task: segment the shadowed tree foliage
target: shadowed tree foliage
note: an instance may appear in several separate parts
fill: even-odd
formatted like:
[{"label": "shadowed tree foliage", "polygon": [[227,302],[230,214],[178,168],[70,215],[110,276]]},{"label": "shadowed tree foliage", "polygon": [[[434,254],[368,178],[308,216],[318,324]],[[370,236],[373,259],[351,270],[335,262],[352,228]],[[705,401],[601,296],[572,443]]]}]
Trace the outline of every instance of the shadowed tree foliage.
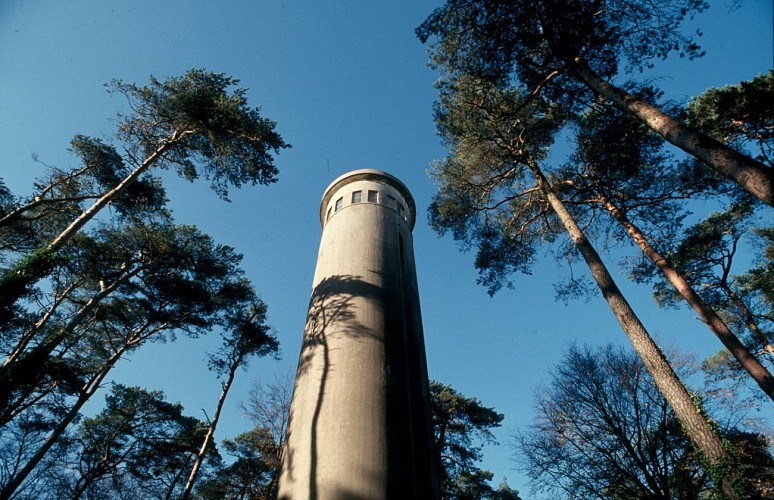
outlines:
[{"label": "shadowed tree foliage", "polygon": [[745,150],[756,155],[757,160],[771,167],[774,163],[774,81],[774,70],[770,70],[767,74],[757,76],[751,80],[735,85],[709,89],[689,102],[687,110],[687,122],[690,126],[703,131],[718,140],[740,150]]},{"label": "shadowed tree foliage", "polygon": [[[534,491],[581,499],[699,499],[715,493],[710,475],[703,469],[691,443],[682,430],[676,417],[635,354],[611,345],[595,348],[572,345],[553,369],[549,383],[535,393],[535,419],[528,429],[515,435],[516,458],[530,478]],[[744,467],[744,474],[763,496],[772,492],[774,481],[770,468],[774,461],[768,451],[765,436],[734,428],[724,428],[722,432]]]},{"label": "shadowed tree foliage", "polygon": [[[17,336],[6,335],[1,344],[8,357],[0,370],[0,413],[3,423],[12,417],[32,391],[70,380],[76,383],[78,375],[98,371],[96,367],[122,350],[133,349],[150,338],[172,338],[174,331],[197,335],[225,322],[224,310],[235,302],[249,301],[254,292],[238,266],[242,258],[232,248],[215,244],[212,239],[190,226],[176,226],[163,216],[154,221],[119,228],[103,226],[89,235],[79,235],[76,245],[69,247],[67,264],[58,271],[54,287],[55,299],[39,320]],[[88,352],[92,358],[83,358]]]},{"label": "shadowed tree foliage", "polygon": [[[227,199],[228,187],[246,184],[268,184],[275,181],[277,173],[272,154],[288,146],[275,131],[275,123],[261,116],[258,108],[248,107],[245,88],[231,89],[240,82],[227,75],[194,69],[182,76],[160,81],[152,77],[148,86],[139,86],[115,80],[109,85],[110,91],[123,95],[128,101],[132,113],[119,116],[115,146],[99,140],[79,135],[72,142],[73,149],[84,165],[63,175],[54,175],[50,182],[36,187],[37,193],[28,199],[20,199],[3,207],[3,220],[9,223],[32,220],[38,211],[62,213],[58,208],[64,205],[72,215],[67,224],[59,227],[37,247],[4,271],[0,281],[0,325],[5,325],[18,311],[17,299],[32,293],[35,283],[54,270],[58,254],[87,223],[110,204],[120,213],[141,204],[148,208],[163,202],[163,194],[155,180],[145,174],[152,168],[170,168],[189,181],[202,176],[211,181],[211,186],[222,198]],[[96,189],[82,191],[81,186],[83,179],[96,183]],[[118,151],[119,146],[125,152],[122,156]]]},{"label": "shadowed tree foliage", "polygon": [[266,310],[239,266],[241,258],[232,248],[218,245],[191,226],[175,226],[165,209],[166,197],[160,179],[149,174],[150,168],[173,168],[188,181],[205,176],[220,197],[227,199],[228,187],[275,182],[277,171],[271,156],[287,146],[274,130],[275,124],[247,105],[245,89],[233,89],[239,81],[222,74],[193,69],[183,76],[162,81],[154,79],[145,87],[114,81],[109,87],[126,98],[132,113],[119,117],[115,144],[78,134],[70,144],[81,165],[68,170],[47,166],[49,174],[37,182],[30,197],[16,197],[0,183],[0,324],[0,351],[5,359],[0,370],[0,423],[3,442],[15,450],[3,455],[2,497],[29,490],[72,436],[67,428],[79,420],[81,408],[94,395],[114,366],[126,354],[153,340],[174,340],[176,333],[194,336],[233,326],[231,316],[244,307]]},{"label": "shadowed tree foliage", "polygon": [[437,10],[416,30],[420,40],[430,44],[431,63],[443,73],[442,86],[464,74],[506,85],[517,84],[529,99],[544,99],[560,106],[567,112],[576,112],[592,102],[597,94],[637,118],[665,139],[739,184],[769,205],[774,205],[774,180],[770,167],[673,118],[654,105],[621,87],[615,86],[608,81],[618,74],[620,66],[641,70],[652,65],[653,60],[666,58],[672,51],[691,58],[703,55],[693,36],[681,31],[682,22],[709,7],[703,0],[667,0],[630,2],[615,0],[522,0],[511,1],[476,0],[449,0]]},{"label": "shadowed tree foliage", "polygon": [[66,457],[49,478],[50,491],[59,497],[65,495],[71,498],[163,498],[178,497],[182,490],[184,475],[204,438],[205,424],[192,417],[183,416],[183,406],[166,402],[163,393],[115,384],[106,398],[106,407],[94,417],[84,419],[73,433]]},{"label": "shadowed tree foliage", "polygon": [[263,307],[239,266],[242,257],[231,248],[217,244],[191,226],[176,226],[163,218],[156,222],[121,228],[106,227],[78,236],[67,252],[79,251],[60,275],[63,285],[55,288],[68,290],[35,325],[34,335],[12,339],[9,357],[0,372],[4,381],[0,388],[3,397],[2,416],[5,422],[37,420],[36,439],[18,443],[26,460],[19,462],[3,487],[8,496],[42,463],[78,416],[81,409],[98,390],[109,373],[122,357],[150,341],[173,340],[177,334],[196,336],[231,326],[232,311],[248,304]]},{"label": "shadowed tree foliage", "polygon": [[430,384],[432,422],[434,431],[437,458],[440,468],[439,474],[442,498],[459,500],[468,499],[518,499],[518,493],[504,483],[496,490],[489,484],[493,476],[491,472],[479,469],[475,464],[482,459],[482,445],[497,442],[489,429],[499,427],[504,417],[493,409],[483,406],[478,399],[464,396],[448,385],[433,381]]},{"label": "shadowed tree foliage", "polygon": [[[109,182],[112,176],[105,173],[115,168],[120,172],[123,167],[110,158],[116,152],[98,140],[77,136],[72,142],[72,151],[83,162],[81,167],[67,171],[54,167],[46,167],[49,172],[47,176],[35,182],[33,195],[26,198],[9,197],[6,204],[0,208],[0,267],[4,273],[8,266],[21,269],[29,263],[29,274],[56,279],[56,269],[70,258],[63,251],[57,256],[41,250],[81,212],[87,203],[99,198],[100,194],[111,187],[103,182]],[[159,178],[146,176],[135,183],[114,199],[112,213],[117,220],[124,220],[135,217],[143,218],[147,213],[162,210],[167,199]],[[12,318],[6,314],[0,319],[3,323],[1,329],[6,332],[25,327],[28,323],[36,321],[34,307],[26,308],[25,304],[18,303],[7,309],[13,313]],[[29,299],[40,299],[40,292],[27,283],[25,293]],[[2,280],[10,274],[4,274]]]}]

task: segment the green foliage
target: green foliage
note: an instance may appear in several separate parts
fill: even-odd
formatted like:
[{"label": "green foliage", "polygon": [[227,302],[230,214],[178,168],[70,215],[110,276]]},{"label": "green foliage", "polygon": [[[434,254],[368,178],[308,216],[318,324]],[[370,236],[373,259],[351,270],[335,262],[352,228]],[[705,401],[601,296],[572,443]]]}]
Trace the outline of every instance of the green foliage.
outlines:
[{"label": "green foliage", "polygon": [[[288,146],[275,131],[275,123],[261,116],[258,109],[248,107],[245,89],[230,90],[239,81],[229,76],[196,69],[162,82],[152,77],[148,87],[114,81],[110,85],[111,90],[125,96],[132,110],[130,115],[120,117],[116,138],[123,143],[124,156],[119,154],[116,147],[101,140],[78,135],[72,140],[72,152],[81,159],[83,166],[68,172],[55,171],[47,183],[36,186],[38,193],[14,207],[9,215],[0,219],[0,242],[6,226],[31,221],[42,228],[53,219],[57,223],[36,238],[35,244],[59,252],[84,226],[107,206],[112,206],[120,216],[142,217],[143,212],[160,212],[167,200],[159,179],[145,174],[151,167],[166,168],[175,167],[182,176],[192,181],[200,175],[211,180],[211,187],[225,200],[230,186],[239,187],[245,183],[267,184],[275,181],[277,173],[272,154]],[[36,275],[16,273],[16,282],[0,282],[0,320],[9,313],[15,302],[30,294],[22,293],[48,274]],[[81,206],[86,200],[94,201],[87,210]]]},{"label": "green foliage", "polygon": [[687,110],[687,124],[701,130],[722,142],[730,144],[739,149],[746,149],[757,155],[756,159],[774,168],[774,93],[774,70],[770,70],[767,74],[757,76],[751,80],[719,88],[711,88],[689,102]]},{"label": "green foliage", "polygon": [[167,402],[162,392],[114,384],[106,398],[105,408],[93,417],[84,419],[73,433],[63,460],[48,473],[51,489],[70,496],[91,498],[162,497],[180,490],[179,469],[186,468],[192,454],[196,452],[203,439],[203,424],[195,418],[184,416],[182,405]]},{"label": "green foliage", "polygon": [[[614,107],[604,100],[598,99],[596,103],[573,120],[575,148],[565,163],[553,171],[557,192],[572,209],[574,216],[586,226],[585,232],[607,244],[617,242],[633,243],[631,237],[620,223],[611,219],[610,207],[614,207],[652,241],[673,238],[687,213],[683,199],[703,191],[702,197],[718,190],[718,177],[695,171],[693,163],[677,161],[665,150],[663,140],[633,116]],[[657,90],[646,88],[633,91],[639,98],[656,103],[659,96]]]},{"label": "green foliage", "polygon": [[592,1],[588,0],[553,0],[498,2],[475,0],[450,0],[432,14],[416,31],[421,41],[430,43],[431,61],[451,74],[479,75],[505,82],[517,78],[529,91],[544,84],[548,75],[555,71],[559,73],[545,89],[549,95],[571,101],[584,95],[566,70],[566,62],[578,57],[585,59],[595,71],[605,78],[615,75],[622,60],[629,67],[640,69],[652,66],[653,59],[663,59],[673,52],[692,58],[703,55],[693,37],[680,32],[682,21],[705,9],[709,5],[701,0],[663,0],[656,2],[624,2],[617,0]]},{"label": "green foliage", "polygon": [[765,227],[763,228],[754,228],[753,232],[756,237],[753,241],[756,248],[760,249],[760,253],[756,257],[756,261],[750,269],[737,277],[737,283],[745,296],[755,298],[761,305],[757,312],[759,317],[770,324],[774,323],[774,227]]},{"label": "green foliage", "polygon": [[430,385],[432,419],[435,438],[436,453],[441,467],[439,475],[443,499],[466,499],[497,498],[495,491],[488,483],[492,478],[491,472],[478,469],[475,463],[481,460],[481,449],[484,443],[496,443],[490,429],[500,426],[504,416],[482,405],[478,399],[464,396],[450,386],[433,381]]},{"label": "green foliage", "polygon": [[173,166],[181,176],[192,181],[201,175],[211,181],[212,188],[226,200],[229,185],[238,187],[246,183],[268,184],[275,181],[278,170],[274,165],[271,154],[289,147],[275,131],[275,122],[261,116],[260,109],[248,107],[245,88],[230,89],[240,81],[228,75],[193,68],[181,77],[172,77],[162,82],[151,76],[149,86],[139,86],[115,80],[108,86],[111,91],[122,94],[129,100],[133,113],[120,119],[117,136],[127,144],[131,156],[137,159],[146,158],[168,141],[173,143],[158,166]]},{"label": "green foliage", "polygon": [[475,247],[477,251],[475,264],[480,273],[480,282],[488,287],[490,294],[510,283],[508,275],[516,271],[528,273],[538,248],[542,242],[551,242],[561,230],[527,168],[527,164],[544,159],[558,129],[562,127],[565,117],[555,107],[527,98],[515,88],[500,89],[483,80],[466,77],[450,83],[443,89],[436,117],[440,132],[451,149],[450,155],[435,165],[431,174],[439,186],[429,209],[429,220],[434,229],[441,234],[449,232],[466,247]]},{"label": "green foliage", "polygon": [[[50,274],[55,267],[58,259],[55,253],[44,248],[36,251],[24,257],[16,263],[0,277],[0,289],[4,295],[11,297],[30,297],[33,293],[32,284]],[[11,301],[1,301],[0,306],[0,331],[11,325],[15,317],[22,314],[22,309]]]},{"label": "green foliage", "polygon": [[0,285],[5,290],[25,289],[23,293],[29,293],[30,289],[30,280],[37,280],[49,274],[56,264],[56,258],[55,253],[45,249],[40,249],[22,259],[18,262],[0,278]]},{"label": "green foliage", "polygon": [[[81,184],[80,188],[96,197],[117,185],[132,172],[114,146],[107,144],[100,139],[88,137],[80,134],[75,136],[71,142],[71,151],[80,158],[84,172],[77,181]],[[126,188],[120,195],[111,202],[111,206],[122,216],[127,216],[138,213],[160,211],[165,205],[167,201],[163,187],[159,178],[151,176],[146,176],[135,181]],[[90,182],[94,185],[86,184]]]},{"label": "green foliage", "polygon": [[223,336],[223,345],[214,353],[209,356],[208,364],[211,370],[221,376],[234,372],[236,368],[244,366],[250,356],[262,357],[277,352],[279,344],[270,327],[265,324],[267,308],[266,304],[255,298],[253,303],[246,307],[243,305],[241,309],[233,311],[228,315]]},{"label": "green foliage", "polygon": [[[177,331],[196,336],[228,323],[227,312],[237,304],[251,303],[256,300],[254,291],[239,267],[241,256],[230,247],[219,245],[192,226],[177,226],[162,218],[156,221],[118,228],[104,226],[93,231],[91,235],[81,235],[67,251],[68,264],[59,271],[57,289],[65,289],[75,284],[46,321],[17,336],[7,335],[0,343],[3,351],[9,353],[22,347],[24,354],[1,370],[0,415],[8,415],[34,392],[44,389],[65,375],[52,367],[62,366],[81,374],[98,372],[110,358],[123,349],[138,349],[145,341],[171,339]],[[58,390],[79,391],[80,383],[62,385]],[[28,345],[23,343],[29,337],[35,338]]]},{"label": "green foliage", "polygon": [[[205,176],[222,199],[227,197],[228,187],[275,182],[277,173],[272,156],[288,146],[275,131],[275,123],[247,105],[246,92],[233,77],[193,69],[182,76],[160,81],[152,77],[148,87],[114,81],[109,88],[127,98],[132,113],[120,117],[115,143],[76,134],[70,148],[80,165],[67,170],[48,166],[48,175],[35,183],[31,196],[15,197],[0,180],[0,261],[5,268],[0,279],[0,350],[7,358],[0,369],[0,423],[25,439],[1,439],[17,452],[2,455],[2,496],[8,496],[35,483],[50,456],[66,448],[67,429],[121,357],[151,341],[173,340],[178,333],[196,336],[215,330],[224,332],[225,348],[210,360],[217,373],[244,365],[246,356],[275,353],[279,344],[265,321],[266,307],[240,269],[241,256],[233,248],[217,244],[193,226],[176,226],[165,208],[167,198],[160,179],[148,173],[151,168],[175,168],[187,180]],[[108,425],[117,417],[112,413],[103,420],[85,420],[92,438],[99,439],[101,429],[120,441],[89,444],[79,435],[84,449],[94,449],[89,464],[80,463],[81,480],[65,473],[64,483],[84,491],[112,481],[112,488],[131,490],[150,477],[139,478],[139,462],[109,462],[124,452],[99,455],[98,449],[129,446],[134,454],[140,447],[141,438],[119,438]],[[142,456],[143,467],[153,467],[171,453],[156,447],[155,455],[146,449]],[[119,405],[131,405],[126,394],[109,399],[106,412],[116,412]],[[169,491],[135,494],[140,497],[163,497],[173,494]],[[178,482],[185,464],[179,462],[173,474]],[[190,445],[184,459],[192,460]],[[46,277],[45,286],[34,286]]]},{"label": "green foliage", "polygon": [[197,498],[209,499],[238,498],[246,498],[258,500],[268,500],[276,497],[276,477],[280,466],[277,442],[273,438],[268,429],[258,427],[237,436],[232,440],[226,439],[222,442],[223,449],[234,459],[231,463],[213,471],[211,475],[203,481],[196,491]]},{"label": "green foliage", "polygon": [[[0,343],[6,353],[23,347],[19,357],[0,371],[3,381],[0,385],[0,414],[4,422],[13,421],[31,412],[49,412],[51,407],[60,407],[66,412],[76,409],[93,395],[98,386],[120,357],[150,341],[174,339],[180,333],[194,336],[231,327],[236,320],[231,315],[233,311],[248,305],[265,313],[265,305],[260,302],[239,266],[242,257],[229,247],[220,245],[191,226],[177,226],[161,217],[153,222],[119,227],[104,226],[78,236],[65,250],[69,263],[56,275],[55,290],[68,290],[44,322],[18,336],[5,336]],[[277,347],[276,339],[269,335],[267,326],[245,326],[250,345],[258,352],[273,352]],[[13,445],[23,447],[37,446],[37,441],[27,440]],[[43,437],[49,428],[60,425],[56,422],[41,431]]]},{"label": "green foliage", "polygon": [[[675,232],[686,211],[682,204],[686,198],[707,197],[724,194],[731,189],[727,182],[713,171],[701,168],[693,161],[678,161],[665,149],[663,140],[637,118],[614,106],[606,100],[598,98],[595,103],[573,119],[574,137],[574,150],[556,175],[564,179],[560,189],[575,202],[595,203],[602,195],[648,231],[670,223],[669,231]],[[631,94],[673,115],[680,114],[680,108],[669,102],[661,102],[661,92],[654,88],[644,87],[628,89]]]}]

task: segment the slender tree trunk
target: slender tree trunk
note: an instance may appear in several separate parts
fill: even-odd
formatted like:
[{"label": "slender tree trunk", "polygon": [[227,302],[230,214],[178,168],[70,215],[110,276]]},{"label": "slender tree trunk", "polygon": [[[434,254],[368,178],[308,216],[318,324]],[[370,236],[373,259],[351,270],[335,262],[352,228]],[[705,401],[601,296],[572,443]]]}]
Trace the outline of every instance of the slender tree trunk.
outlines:
[{"label": "slender tree trunk", "polygon": [[229,370],[227,379],[223,384],[223,388],[217,403],[216,409],[212,419],[203,443],[195,460],[184,490],[182,497],[185,500],[189,499],[199,471],[205,457],[209,445],[213,438],[222,409],[240,363],[238,361],[233,363]]},{"label": "slender tree trunk", "polygon": [[741,499],[732,485],[736,482],[742,480],[734,466],[733,459],[724,447],[722,441],[701,410],[700,405],[685,387],[624,297],[598,254],[564,205],[551,188],[542,172],[536,164],[530,162],[529,166],[546,198],[589,267],[592,276],[617,319],[662,394],[669,403],[695,447],[701,452],[711,469],[720,469],[727,472],[715,479],[729,499],[736,500]]},{"label": "slender tree trunk", "polygon": [[602,195],[600,199],[602,205],[625,229],[642,251],[661,271],[666,278],[701,318],[708,327],[770,398],[774,401],[774,378],[762,364],[758,361],[716,313],[695,291],[690,285],[672,266],[669,261],[655,250],[644,235],[626,216],[622,211],[607,198]]},{"label": "slender tree trunk", "polygon": [[123,180],[113,188],[105,193],[78,217],[47,246],[48,250],[57,251],[70,241],[74,235],[100,211],[115,199],[158,161],[164,153],[185,137],[193,132],[191,131],[176,131],[167,139]]},{"label": "slender tree trunk", "polygon": [[[117,185],[105,193],[83,212],[66,228],[43,249],[47,256],[53,256],[75,236],[79,230],[95,217],[99,212],[115,199],[149,169],[170,149],[186,137],[194,133],[191,129],[186,131],[175,131],[137,167]],[[4,276],[0,288],[0,318],[11,315],[13,304],[23,295],[26,288],[32,285],[42,278],[40,274],[41,270],[34,272],[28,269],[20,268],[13,268],[7,272],[10,278]],[[44,277],[51,269],[45,269]]]},{"label": "slender tree trunk", "polygon": [[614,103],[618,107],[632,114],[669,142],[689,154],[706,163],[728,178],[734,180],[746,190],[770,206],[774,206],[774,174],[770,168],[748,156],[744,155],[708,136],[679,122],[652,105],[607,82],[591,69],[585,61],[580,58],[567,62],[573,72],[594,92]]}]

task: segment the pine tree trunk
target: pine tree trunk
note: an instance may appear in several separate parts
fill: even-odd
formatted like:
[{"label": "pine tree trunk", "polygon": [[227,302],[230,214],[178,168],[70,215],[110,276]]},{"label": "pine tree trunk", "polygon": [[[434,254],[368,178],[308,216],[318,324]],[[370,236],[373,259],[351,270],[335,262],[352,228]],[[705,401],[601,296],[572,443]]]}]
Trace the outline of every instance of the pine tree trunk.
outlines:
[{"label": "pine tree trunk", "polygon": [[216,409],[204,440],[199,452],[196,457],[182,496],[183,500],[189,499],[200,468],[202,464],[211,441],[212,441],[224,403],[234,379],[236,371],[240,363],[235,361],[230,368],[227,380],[223,384],[223,388],[217,403]]},{"label": "pine tree trunk", "polygon": [[716,313],[695,291],[690,285],[671,265],[668,260],[657,252],[638,228],[627,218],[623,212],[603,195],[600,200],[605,209],[623,226],[634,241],[648,258],[659,268],[665,277],[696,312],[708,327],[731,353],[756,382],[764,392],[774,401],[774,378],[758,360],[749,351]]},{"label": "pine tree trunk", "polygon": [[115,199],[158,161],[164,153],[175,145],[188,135],[192,133],[191,131],[175,131],[170,137],[163,141],[161,145],[152,153],[126,177],[118,184],[104,194],[91,205],[88,209],[83,212],[46,247],[49,250],[57,251],[70,241],[74,235],[100,211]]},{"label": "pine tree trunk", "polygon": [[638,98],[607,82],[596,73],[580,58],[567,62],[573,72],[594,92],[610,101],[623,110],[634,115],[669,142],[689,154],[706,163],[726,177],[735,181],[746,190],[770,206],[774,206],[774,174],[771,168],[735,150],[696,130],[686,126],[664,113],[654,106]]},{"label": "pine tree trunk", "polygon": [[722,475],[713,477],[728,497],[733,500],[741,499],[732,485],[742,480],[734,466],[733,459],[725,449],[721,440],[700,408],[700,404],[687,390],[622,294],[600,257],[564,205],[552,190],[539,167],[535,164],[529,164],[530,168],[551,207],[555,212],[589,267],[592,276],[617,319],[662,394],[669,403],[690,439],[703,456],[711,472],[724,471]]},{"label": "pine tree trunk", "polygon": [[[158,161],[166,151],[167,151],[195,131],[176,131],[170,136],[122,181],[99,198],[87,209],[83,212],[66,228],[43,250],[47,259],[54,255],[63,247],[77,234],[79,230],[95,217],[99,212],[115,199]],[[8,271],[0,284],[0,319],[7,321],[6,317],[11,315],[13,306],[18,299],[24,295],[26,289],[41,279],[39,270],[23,268],[15,267]],[[46,269],[44,276],[51,272],[51,269]],[[31,268],[41,264],[32,264]]]}]

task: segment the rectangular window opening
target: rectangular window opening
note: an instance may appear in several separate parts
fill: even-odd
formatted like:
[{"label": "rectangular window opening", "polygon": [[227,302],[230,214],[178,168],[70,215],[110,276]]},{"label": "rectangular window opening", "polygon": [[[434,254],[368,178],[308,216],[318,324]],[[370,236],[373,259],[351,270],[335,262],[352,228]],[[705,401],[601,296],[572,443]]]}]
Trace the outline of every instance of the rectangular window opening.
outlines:
[{"label": "rectangular window opening", "polygon": [[352,203],[360,203],[361,201],[361,191],[354,191],[352,194]]},{"label": "rectangular window opening", "polygon": [[393,208],[396,206],[396,202],[395,198],[389,195],[387,195],[387,197],[388,201],[387,201],[386,205]]},{"label": "rectangular window opening", "polygon": [[367,201],[373,203],[378,203],[378,191],[372,190],[368,190],[367,197]]},{"label": "rectangular window opening", "polygon": [[335,206],[334,210],[336,211],[339,211],[343,206],[343,197],[340,198],[335,201]]}]

